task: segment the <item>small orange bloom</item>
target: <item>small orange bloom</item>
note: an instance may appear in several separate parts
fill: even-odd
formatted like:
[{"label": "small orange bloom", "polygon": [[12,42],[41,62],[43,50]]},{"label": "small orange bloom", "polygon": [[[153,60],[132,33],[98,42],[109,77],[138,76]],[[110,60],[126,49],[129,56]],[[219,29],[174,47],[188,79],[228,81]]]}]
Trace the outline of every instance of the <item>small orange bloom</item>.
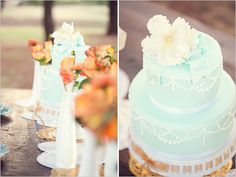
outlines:
[{"label": "small orange bloom", "polygon": [[28,46],[32,47],[37,45],[41,43],[37,40],[35,39],[30,39],[28,42]]},{"label": "small orange bloom", "polygon": [[75,58],[73,57],[66,57],[62,59],[61,64],[61,69],[69,69],[69,70],[73,68],[75,62]]},{"label": "small orange bloom", "polygon": [[73,82],[74,78],[74,74],[71,70],[65,69],[61,68],[63,69],[60,69],[60,76],[62,77],[63,81],[63,82],[65,85],[70,83]]},{"label": "small orange bloom", "polygon": [[37,51],[32,53],[32,57],[36,60],[43,60],[45,57],[45,52],[41,50],[39,51]]},{"label": "small orange bloom", "polygon": [[43,50],[43,46],[40,44],[38,44],[31,47],[32,54],[34,52],[42,51]]},{"label": "small orange bloom", "polygon": [[85,53],[87,57],[89,57],[96,58],[96,56],[94,52],[93,48],[89,48]]},{"label": "small orange bloom", "polygon": [[96,62],[94,58],[90,57],[89,57],[85,59],[83,63],[83,67],[82,70],[85,75],[90,78],[93,77],[96,72],[97,68]]}]

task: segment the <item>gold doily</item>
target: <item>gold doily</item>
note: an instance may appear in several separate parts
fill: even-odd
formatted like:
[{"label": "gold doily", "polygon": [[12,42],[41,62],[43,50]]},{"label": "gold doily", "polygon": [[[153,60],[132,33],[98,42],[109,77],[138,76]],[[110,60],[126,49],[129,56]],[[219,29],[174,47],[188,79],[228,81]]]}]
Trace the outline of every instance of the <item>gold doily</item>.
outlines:
[{"label": "gold doily", "polygon": [[[163,177],[160,174],[152,172],[150,169],[146,168],[142,165],[131,155],[130,154],[129,167],[132,173],[136,176],[152,176]],[[232,161],[231,159],[228,163],[219,170],[210,174],[211,175],[207,175],[204,177],[221,177],[225,175],[232,167]]]},{"label": "gold doily", "polygon": [[56,132],[55,134],[56,128],[49,127],[51,128],[44,128],[40,130],[35,133],[39,138],[44,139],[48,141],[55,141],[56,137],[55,136]]},{"label": "gold doily", "polygon": [[[77,175],[79,171],[79,166],[75,167],[77,168],[69,169],[63,169],[59,168],[53,169],[51,171],[51,175],[49,176],[54,177],[65,176],[72,177],[77,176]],[[101,177],[104,176],[104,164],[102,164],[99,169],[99,174]]]},{"label": "gold doily", "polygon": [[[37,137],[48,141],[55,141],[56,139],[56,128],[51,127],[49,128],[44,128],[40,130],[35,133]],[[83,143],[85,141],[82,139],[77,139],[76,141],[79,145],[79,143]]]}]

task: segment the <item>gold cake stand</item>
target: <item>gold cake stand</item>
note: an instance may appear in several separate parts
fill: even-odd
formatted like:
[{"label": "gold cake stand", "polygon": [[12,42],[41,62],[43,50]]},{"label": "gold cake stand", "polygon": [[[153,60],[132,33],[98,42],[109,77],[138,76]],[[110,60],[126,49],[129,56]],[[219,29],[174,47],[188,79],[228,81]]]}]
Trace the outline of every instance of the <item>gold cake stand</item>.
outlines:
[{"label": "gold cake stand", "polygon": [[[141,165],[130,153],[129,168],[134,175],[137,176],[152,176],[163,177],[160,174],[153,172],[148,168]],[[227,164],[217,171],[214,172],[208,175],[203,176],[205,177],[221,177],[225,175],[232,167],[232,160],[230,160]]]},{"label": "gold cake stand", "polygon": [[[54,177],[64,176],[67,177],[76,177],[79,171],[79,166],[75,167],[77,168],[69,169],[63,169],[59,168],[53,169],[51,171],[51,175],[49,176]],[[99,169],[99,176],[102,176],[100,177],[104,176],[104,164],[102,164]]]}]

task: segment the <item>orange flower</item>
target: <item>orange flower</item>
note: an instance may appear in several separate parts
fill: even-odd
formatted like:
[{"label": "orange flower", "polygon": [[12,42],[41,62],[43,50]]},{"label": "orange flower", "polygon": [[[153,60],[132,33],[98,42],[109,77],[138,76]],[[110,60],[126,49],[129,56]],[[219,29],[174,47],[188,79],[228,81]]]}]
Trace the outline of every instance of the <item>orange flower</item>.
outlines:
[{"label": "orange flower", "polygon": [[111,119],[104,127],[98,130],[97,135],[99,138],[104,139],[108,138],[110,140],[115,139],[113,140],[117,139],[117,115],[112,118]]},{"label": "orange flower", "polygon": [[114,55],[115,51],[113,47],[109,46],[110,47],[106,49],[108,53],[112,56]]},{"label": "orange flower", "polygon": [[89,78],[93,78],[99,70],[100,71],[107,72],[109,71],[111,66],[114,62],[117,59],[114,59],[114,48],[111,47],[111,45],[105,45],[103,46],[96,46],[88,49],[85,53],[87,57],[83,62],[78,64],[73,67],[73,70],[79,70],[81,75],[83,75]]},{"label": "orange flower", "polygon": [[95,134],[101,139],[107,139],[105,138],[114,139],[117,137],[117,107],[116,94],[117,96],[116,89],[116,77],[110,73],[96,72],[96,75],[92,78],[91,82],[83,87],[84,91],[76,97],[75,102],[75,114],[79,121],[96,133]]},{"label": "orange flower", "polygon": [[88,117],[93,116],[97,114],[99,114],[105,111],[111,104],[107,99],[106,94],[103,90],[99,89],[92,89],[87,87],[87,90],[84,90],[75,100],[75,105],[76,109],[75,113],[77,117]]},{"label": "orange flower", "polygon": [[93,77],[96,72],[97,68],[96,62],[94,58],[90,57],[89,57],[85,59],[83,63],[83,67],[82,70],[85,75],[90,78]]},{"label": "orange flower", "polygon": [[110,74],[104,73],[99,73],[92,79],[91,84],[94,88],[100,88],[104,89],[108,87],[115,87],[116,85],[116,81],[115,77]]},{"label": "orange flower", "polygon": [[60,69],[60,76],[62,77],[63,81],[63,82],[65,85],[70,83],[73,82],[74,78],[74,74],[71,70],[65,69],[61,68],[63,69]]},{"label": "orange flower", "polygon": [[37,44],[31,47],[32,54],[34,52],[37,52],[43,50],[43,46],[41,44]]},{"label": "orange flower", "polygon": [[35,39],[30,39],[28,42],[28,46],[32,47],[37,45],[41,43],[37,40]]},{"label": "orange flower", "polygon": [[62,59],[61,64],[61,69],[68,69],[69,70],[73,68],[75,62],[75,58],[73,57],[66,57]]},{"label": "orange flower", "polygon": [[40,51],[37,51],[32,53],[32,57],[36,60],[43,60],[45,57],[45,51],[44,53],[41,49]]},{"label": "orange flower", "polygon": [[50,51],[52,44],[52,42],[50,41],[46,41],[44,45],[45,48],[43,48],[43,47],[39,42],[39,41],[32,39],[28,41],[29,45],[30,46],[31,46],[32,57],[36,60],[40,62],[40,64],[48,64],[51,60],[51,58],[52,60]]},{"label": "orange flower", "polygon": [[105,58],[108,54],[108,52],[111,47],[111,45],[100,45],[102,46],[97,46],[93,47],[94,52],[96,56],[98,59],[99,60]]},{"label": "orange flower", "polygon": [[89,48],[85,53],[87,57],[89,57],[96,58],[96,56],[94,52],[93,48]]}]

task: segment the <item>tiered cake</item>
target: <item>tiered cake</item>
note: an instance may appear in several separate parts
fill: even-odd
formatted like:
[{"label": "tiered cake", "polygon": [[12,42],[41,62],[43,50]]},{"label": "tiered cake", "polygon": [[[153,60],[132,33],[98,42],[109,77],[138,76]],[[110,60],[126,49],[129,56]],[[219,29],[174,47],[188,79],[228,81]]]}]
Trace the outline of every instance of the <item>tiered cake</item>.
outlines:
[{"label": "tiered cake", "polygon": [[59,74],[60,65],[61,61],[64,57],[71,56],[71,52],[73,51],[75,52],[76,62],[83,61],[86,57],[85,52],[89,47],[85,45],[83,37],[79,32],[74,33],[73,23],[69,24],[64,22],[61,27],[51,35],[54,39],[54,43],[51,50],[52,60],[52,64],[45,66],[44,72],[42,74],[42,87],[41,92],[40,105],[42,108],[39,116],[43,119],[44,123],[49,126],[56,126],[57,118],[59,112],[60,104],[62,100],[63,86],[62,80]]},{"label": "tiered cake", "polygon": [[171,25],[165,16],[157,15],[150,19],[147,25],[150,35],[145,38],[142,42],[143,52],[143,68],[134,79],[131,85],[129,95],[130,104],[132,109],[132,119],[130,131],[130,168],[135,174],[142,175],[155,175],[159,174],[165,176],[200,176],[207,175],[230,165],[228,164],[235,153],[236,149],[236,132],[234,115],[235,101],[235,84],[228,74],[223,70],[222,63],[222,55],[220,47],[217,41],[209,35],[191,28],[182,18],[177,18]]}]

